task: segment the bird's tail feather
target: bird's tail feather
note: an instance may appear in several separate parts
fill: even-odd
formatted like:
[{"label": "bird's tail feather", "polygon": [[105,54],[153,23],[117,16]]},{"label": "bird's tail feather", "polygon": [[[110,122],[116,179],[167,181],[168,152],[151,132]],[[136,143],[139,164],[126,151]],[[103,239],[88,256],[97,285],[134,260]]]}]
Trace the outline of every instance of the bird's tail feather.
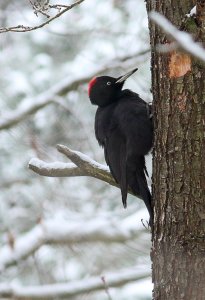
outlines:
[{"label": "bird's tail feather", "polygon": [[126,190],[122,188],[121,187],[121,192],[123,207],[126,208],[127,208],[127,190]]},{"label": "bird's tail feather", "polygon": [[126,160],[122,160],[121,163],[121,175],[120,186],[121,190],[122,202],[125,209],[127,206],[127,196],[128,188],[127,175],[126,164]]},{"label": "bird's tail feather", "polygon": [[151,228],[153,224],[153,219],[154,217],[153,212],[152,201],[152,197],[148,187],[146,178],[143,170],[137,170],[136,172],[136,176],[138,187],[139,193],[143,200],[146,206],[150,216],[150,223],[149,221]]}]

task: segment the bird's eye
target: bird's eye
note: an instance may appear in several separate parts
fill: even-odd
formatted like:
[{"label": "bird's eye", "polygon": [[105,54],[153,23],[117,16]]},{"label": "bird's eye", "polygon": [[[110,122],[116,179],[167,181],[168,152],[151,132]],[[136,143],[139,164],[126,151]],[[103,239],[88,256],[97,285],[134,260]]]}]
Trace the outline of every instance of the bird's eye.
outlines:
[{"label": "bird's eye", "polygon": [[108,80],[107,85],[111,85],[111,81],[110,83]]}]

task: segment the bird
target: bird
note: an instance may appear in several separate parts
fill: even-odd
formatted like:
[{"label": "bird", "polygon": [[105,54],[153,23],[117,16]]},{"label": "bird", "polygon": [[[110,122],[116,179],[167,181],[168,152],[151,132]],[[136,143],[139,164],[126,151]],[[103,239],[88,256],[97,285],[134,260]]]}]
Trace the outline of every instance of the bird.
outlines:
[{"label": "bird", "polygon": [[120,186],[123,206],[127,208],[127,199],[128,189],[130,189],[134,195],[143,199],[150,216],[149,224],[152,228],[153,222],[153,212],[152,197],[148,187],[146,176],[148,176],[145,160],[145,156],[149,153],[152,148],[153,142],[153,125],[150,105],[146,102],[136,93],[128,89],[123,89],[124,84],[127,79],[139,69],[135,68],[124,75],[116,78],[109,76],[101,76],[92,78],[88,85],[88,94],[91,104],[98,105],[95,116],[95,135],[98,142],[104,149],[105,160],[110,169],[110,171],[116,182]]}]

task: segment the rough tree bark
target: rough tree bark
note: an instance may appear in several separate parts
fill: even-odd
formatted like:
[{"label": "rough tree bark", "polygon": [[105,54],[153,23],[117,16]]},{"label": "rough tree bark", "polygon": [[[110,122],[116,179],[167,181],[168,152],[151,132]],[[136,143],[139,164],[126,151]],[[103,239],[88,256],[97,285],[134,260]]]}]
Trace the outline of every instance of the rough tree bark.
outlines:
[{"label": "rough tree bark", "polygon": [[[155,136],[153,176],[153,192],[155,204],[155,221],[153,237],[152,257],[153,279],[154,284],[153,299],[158,300],[205,300],[205,148],[205,69],[203,64],[195,59],[191,58],[191,66],[189,56],[183,54],[179,51],[163,54],[156,51],[156,44],[165,44],[169,41],[163,32],[149,20],[152,55],[152,68],[155,124]],[[180,29],[191,32],[198,41],[205,42],[204,24],[205,14],[204,1],[178,0],[165,1],[161,0],[155,1],[147,0],[147,9],[149,13],[152,9],[162,14]],[[196,23],[192,18],[188,20],[185,16],[192,9],[193,4],[197,4]],[[185,67],[184,75],[180,76],[174,67],[180,66]]]}]

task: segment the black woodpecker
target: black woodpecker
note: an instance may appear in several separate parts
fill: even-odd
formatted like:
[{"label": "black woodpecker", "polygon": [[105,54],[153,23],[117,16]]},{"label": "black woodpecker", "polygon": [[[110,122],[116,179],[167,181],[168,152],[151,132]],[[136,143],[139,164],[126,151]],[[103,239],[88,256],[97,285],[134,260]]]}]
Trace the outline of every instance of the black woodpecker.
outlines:
[{"label": "black woodpecker", "polygon": [[152,198],[148,187],[146,178],[147,172],[145,161],[145,155],[151,150],[153,142],[153,128],[150,107],[145,101],[140,98],[138,94],[128,89],[123,89],[123,85],[128,77],[138,70],[136,68],[122,76],[115,78],[108,76],[102,76],[93,78],[89,83],[88,92],[91,103],[98,106],[95,117],[95,134],[98,142],[104,149],[105,159],[115,180],[120,186],[123,205],[126,209],[127,203],[127,199],[128,187],[132,190],[133,194],[142,198],[148,210],[150,217],[149,223],[151,227],[153,223],[153,217]]}]

